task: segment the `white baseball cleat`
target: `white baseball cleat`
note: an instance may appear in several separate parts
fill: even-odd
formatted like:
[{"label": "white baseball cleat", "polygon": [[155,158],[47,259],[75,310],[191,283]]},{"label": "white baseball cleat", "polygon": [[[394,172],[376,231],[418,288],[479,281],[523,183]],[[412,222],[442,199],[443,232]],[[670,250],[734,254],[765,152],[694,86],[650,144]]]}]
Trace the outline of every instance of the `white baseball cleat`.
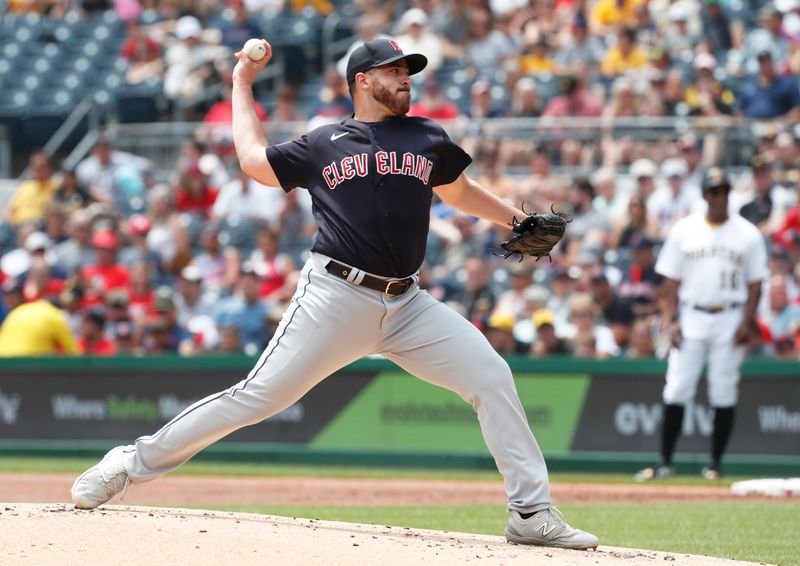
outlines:
[{"label": "white baseball cleat", "polygon": [[508,542],[541,546],[583,550],[596,548],[600,540],[593,534],[576,529],[567,524],[560,512],[552,506],[536,513],[528,519],[523,519],[517,511],[512,511],[508,524],[505,530],[505,536]]},{"label": "white baseball cleat", "polygon": [[115,495],[126,490],[130,479],[122,463],[122,454],[123,446],[118,446],[109,451],[99,463],[87,470],[76,479],[71,490],[71,496],[76,508],[81,509],[93,509],[108,501]]}]

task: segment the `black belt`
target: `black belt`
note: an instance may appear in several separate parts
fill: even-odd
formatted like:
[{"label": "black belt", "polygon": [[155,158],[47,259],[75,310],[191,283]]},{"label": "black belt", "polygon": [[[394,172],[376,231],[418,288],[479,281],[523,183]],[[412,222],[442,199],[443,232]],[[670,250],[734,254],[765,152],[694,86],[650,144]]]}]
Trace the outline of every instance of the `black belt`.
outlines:
[{"label": "black belt", "polygon": [[730,309],[738,308],[744,305],[740,303],[733,303],[728,305],[716,305],[712,306],[696,305],[692,305],[693,309],[707,313],[716,314],[724,311]]},{"label": "black belt", "polygon": [[[415,281],[413,277],[409,277],[402,279],[386,279],[374,276],[364,273],[363,278],[360,283],[351,282],[358,285],[382,292],[391,297],[402,295],[412,287]],[[326,265],[327,272],[339,278],[346,280],[354,268],[338,262],[334,260],[330,260]]]}]

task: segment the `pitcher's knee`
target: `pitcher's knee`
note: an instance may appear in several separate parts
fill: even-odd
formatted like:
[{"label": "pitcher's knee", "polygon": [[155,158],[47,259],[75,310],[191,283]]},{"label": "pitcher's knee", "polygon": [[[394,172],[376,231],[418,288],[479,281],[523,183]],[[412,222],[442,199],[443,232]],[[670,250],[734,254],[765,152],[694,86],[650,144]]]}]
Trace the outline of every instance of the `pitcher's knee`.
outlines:
[{"label": "pitcher's knee", "polygon": [[487,394],[495,394],[515,390],[513,375],[510,368],[506,362],[498,356],[496,360],[486,364],[474,378],[472,384],[472,388],[476,396],[480,397]]}]

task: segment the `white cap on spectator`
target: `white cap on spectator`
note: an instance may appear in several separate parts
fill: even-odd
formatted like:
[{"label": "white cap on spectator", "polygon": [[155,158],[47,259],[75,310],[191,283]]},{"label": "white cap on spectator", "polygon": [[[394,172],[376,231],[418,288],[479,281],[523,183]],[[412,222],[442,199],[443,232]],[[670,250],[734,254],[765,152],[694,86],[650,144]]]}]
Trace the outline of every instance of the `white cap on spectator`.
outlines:
[{"label": "white cap on spectator", "polygon": [[661,172],[664,177],[684,177],[688,172],[688,168],[686,163],[684,160],[677,158],[671,158],[664,161],[661,166]]},{"label": "white cap on spectator", "polygon": [[45,250],[49,249],[52,243],[48,235],[40,231],[35,231],[28,235],[25,241],[25,248],[29,253],[37,250]]},{"label": "white cap on spectator", "polygon": [[428,16],[421,8],[411,8],[404,13],[401,18],[399,23],[399,27],[401,30],[405,30],[411,25],[427,26],[428,22]]},{"label": "white cap on spectator", "polygon": [[780,12],[784,14],[800,8],[800,0],[775,0],[774,4],[776,9]]},{"label": "white cap on spectator", "polygon": [[658,167],[652,160],[643,158],[633,162],[630,168],[630,175],[635,178],[648,177],[655,177],[658,171]]},{"label": "white cap on spectator", "polygon": [[679,21],[687,21],[689,18],[689,13],[687,8],[682,2],[678,2],[671,5],[668,10],[667,15],[669,20],[674,22]]},{"label": "white cap on spectator", "polygon": [[202,281],[202,274],[200,270],[197,266],[193,264],[189,264],[181,270],[181,277],[188,281],[193,282],[198,282]]},{"label": "white cap on spectator", "polygon": [[186,15],[177,20],[175,28],[175,34],[177,38],[182,40],[199,36],[202,31],[202,27],[200,21],[195,17],[190,15]]},{"label": "white cap on spectator", "polygon": [[713,70],[717,64],[716,58],[711,54],[706,52],[702,52],[697,55],[694,62],[694,67],[697,69],[709,69]]}]

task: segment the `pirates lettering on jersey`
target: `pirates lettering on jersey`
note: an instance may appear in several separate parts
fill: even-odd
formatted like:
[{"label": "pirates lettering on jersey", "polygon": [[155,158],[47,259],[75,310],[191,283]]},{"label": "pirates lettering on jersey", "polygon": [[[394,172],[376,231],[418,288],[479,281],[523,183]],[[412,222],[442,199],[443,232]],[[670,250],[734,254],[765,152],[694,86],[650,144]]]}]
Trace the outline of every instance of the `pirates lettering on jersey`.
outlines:
[{"label": "pirates lettering on jersey", "polygon": [[[375,155],[375,171],[381,175],[401,175],[414,177],[428,185],[433,167],[433,162],[426,157],[406,152],[401,155],[396,152],[377,151]],[[367,152],[351,156],[347,156],[339,161],[335,161],[323,168],[322,174],[328,188],[332,190],[344,181],[357,177],[366,177],[369,172]]]},{"label": "pirates lettering on jersey", "polygon": [[741,265],[744,259],[741,253],[723,246],[716,246],[709,248],[701,248],[688,250],[684,253],[687,260],[700,260],[714,258],[718,258],[727,259],[736,265]]}]

